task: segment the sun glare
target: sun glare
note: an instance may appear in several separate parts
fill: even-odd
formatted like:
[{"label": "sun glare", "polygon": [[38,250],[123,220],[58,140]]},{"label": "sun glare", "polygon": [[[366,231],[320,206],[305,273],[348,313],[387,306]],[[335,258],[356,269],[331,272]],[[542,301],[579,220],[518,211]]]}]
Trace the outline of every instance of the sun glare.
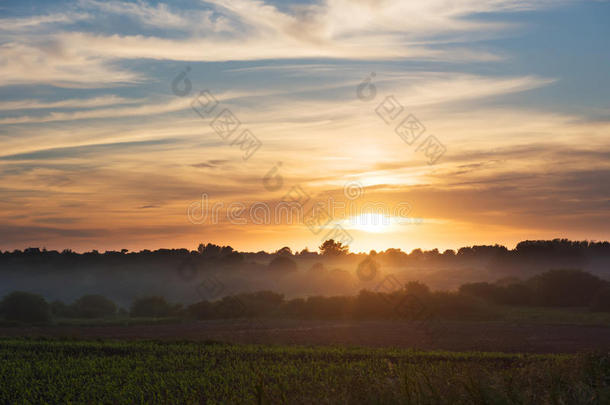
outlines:
[{"label": "sun glare", "polygon": [[357,216],[351,217],[348,221],[348,226],[353,229],[361,230],[362,231],[376,233],[387,232],[391,230],[392,226],[392,217],[379,213],[364,213]]}]

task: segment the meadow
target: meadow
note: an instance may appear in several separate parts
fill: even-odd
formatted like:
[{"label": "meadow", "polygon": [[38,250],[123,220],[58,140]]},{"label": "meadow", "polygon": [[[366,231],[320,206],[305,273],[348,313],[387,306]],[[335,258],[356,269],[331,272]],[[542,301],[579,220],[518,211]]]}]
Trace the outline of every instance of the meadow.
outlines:
[{"label": "meadow", "polygon": [[237,345],[213,341],[183,342],[3,338],[0,342],[0,403],[111,403],[115,404],[158,403],[210,404],[217,403],[317,403],[478,404],[597,404],[610,403],[610,355],[598,353],[570,355],[562,354],[519,354],[431,351],[417,351],[410,349],[325,346]]}]

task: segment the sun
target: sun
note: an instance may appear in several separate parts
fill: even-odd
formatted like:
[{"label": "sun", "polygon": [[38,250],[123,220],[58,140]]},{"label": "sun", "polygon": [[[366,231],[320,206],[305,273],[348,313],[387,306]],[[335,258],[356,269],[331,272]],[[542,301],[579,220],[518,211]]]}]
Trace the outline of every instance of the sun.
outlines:
[{"label": "sun", "polygon": [[348,219],[348,225],[350,228],[373,233],[381,233],[390,231],[392,227],[392,217],[380,213],[363,213]]}]

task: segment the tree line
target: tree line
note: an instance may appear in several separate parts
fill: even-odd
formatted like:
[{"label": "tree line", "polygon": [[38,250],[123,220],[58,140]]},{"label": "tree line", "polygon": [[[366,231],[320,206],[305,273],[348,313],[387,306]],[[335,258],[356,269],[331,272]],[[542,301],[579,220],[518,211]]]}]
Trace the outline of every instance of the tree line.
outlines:
[{"label": "tree line", "polygon": [[19,269],[24,272],[49,271],[68,271],[84,267],[144,266],[174,268],[179,263],[189,259],[196,265],[221,267],[229,269],[243,267],[264,270],[268,267],[262,263],[268,263],[279,256],[293,261],[334,259],[339,258],[360,260],[364,257],[374,257],[380,265],[397,267],[404,266],[433,266],[450,267],[483,266],[493,270],[517,274],[527,270],[558,267],[585,268],[592,266],[606,271],[610,260],[610,242],[574,241],[563,239],[553,240],[521,241],[513,250],[501,245],[478,245],[461,248],[457,250],[447,249],[442,252],[437,249],[428,250],[414,249],[410,252],[392,248],[377,252],[373,250],[368,253],[350,253],[348,247],[332,240],[326,241],[316,251],[302,250],[294,253],[289,247],[284,247],[274,252],[238,252],[231,247],[212,244],[200,244],[197,250],[175,249],[142,250],[138,252],[130,252],[126,249],[101,253],[97,250],[81,253],[76,253],[69,249],[59,251],[36,248],[0,252],[0,271],[11,269]]},{"label": "tree line", "polygon": [[58,318],[81,318],[88,319],[121,317],[215,319],[274,317],[309,319],[408,319],[412,320],[433,318],[452,319],[490,319],[495,316],[494,305],[564,307],[587,307],[592,311],[610,312],[610,282],[583,271],[566,269],[547,271],[523,281],[516,279],[502,279],[495,283],[465,283],[456,291],[431,291],[423,282],[410,281],[395,291],[375,291],[361,290],[356,296],[316,296],[287,299],[280,293],[269,291],[235,294],[213,301],[203,300],[187,306],[170,303],[158,296],[137,298],[128,310],[120,308],[112,301],[102,295],[84,295],[70,304],[59,301],[48,302],[40,295],[19,291],[8,294],[0,303],[0,314],[6,321],[46,323]]}]

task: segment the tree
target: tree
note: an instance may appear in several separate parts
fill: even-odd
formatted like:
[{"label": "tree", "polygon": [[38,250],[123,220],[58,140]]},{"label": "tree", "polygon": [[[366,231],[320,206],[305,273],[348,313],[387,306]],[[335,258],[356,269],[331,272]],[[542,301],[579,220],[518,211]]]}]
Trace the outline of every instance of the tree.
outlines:
[{"label": "tree", "polygon": [[188,314],[197,319],[212,319],[215,315],[213,304],[205,300],[194,304],[190,305],[187,309]]},{"label": "tree", "polygon": [[295,261],[288,257],[284,256],[278,256],[271,261],[268,266],[269,270],[277,272],[286,273],[293,272],[297,270],[297,265]]},{"label": "tree", "polygon": [[430,294],[430,290],[428,286],[425,284],[419,281],[410,281],[405,284],[405,293],[410,294],[421,297],[423,296],[427,296]]},{"label": "tree", "polygon": [[335,242],[334,239],[329,239],[324,242],[319,248],[320,252],[325,256],[339,256],[344,255],[348,253],[348,246],[344,245],[340,242]]},{"label": "tree", "polygon": [[221,259],[223,264],[231,266],[237,265],[243,262],[243,255],[235,251],[232,251],[229,253]]},{"label": "tree", "polygon": [[17,291],[6,296],[0,304],[0,311],[7,320],[15,321],[39,323],[50,321],[50,306],[42,296],[26,292]]},{"label": "tree", "polygon": [[534,298],[540,305],[557,306],[588,306],[592,298],[606,284],[598,277],[580,270],[563,269],[561,270],[551,270],[531,278],[527,283],[533,287],[535,294]]},{"label": "tree", "polygon": [[480,298],[493,303],[499,303],[499,298],[501,294],[502,287],[486,282],[477,282],[473,283],[468,283],[464,284],[459,287],[459,292],[463,294],[472,296]]},{"label": "tree", "polygon": [[69,318],[74,317],[74,312],[72,307],[59,300],[54,300],[56,301],[51,302],[50,306],[51,316],[56,317]]},{"label": "tree", "polygon": [[181,308],[181,305],[171,305],[162,297],[154,296],[137,299],[132,305],[130,311],[130,317],[166,317],[178,314]]},{"label": "tree", "polygon": [[322,262],[317,262],[312,265],[308,271],[308,274],[315,276],[326,274],[327,270]]},{"label": "tree", "polygon": [[376,261],[370,256],[367,256],[363,261],[359,263],[357,268],[356,273],[360,281],[371,281],[376,277],[379,270],[379,267]]},{"label": "tree", "polygon": [[276,255],[281,256],[292,256],[293,254],[291,248],[287,246],[286,246],[284,247],[283,247],[276,252]]},{"label": "tree", "polygon": [[590,306],[591,311],[598,312],[610,312],[610,286],[606,286],[598,291],[593,297],[591,301]]},{"label": "tree", "polygon": [[101,318],[115,315],[117,309],[115,303],[101,295],[84,295],[72,304],[75,316],[85,318]]}]

